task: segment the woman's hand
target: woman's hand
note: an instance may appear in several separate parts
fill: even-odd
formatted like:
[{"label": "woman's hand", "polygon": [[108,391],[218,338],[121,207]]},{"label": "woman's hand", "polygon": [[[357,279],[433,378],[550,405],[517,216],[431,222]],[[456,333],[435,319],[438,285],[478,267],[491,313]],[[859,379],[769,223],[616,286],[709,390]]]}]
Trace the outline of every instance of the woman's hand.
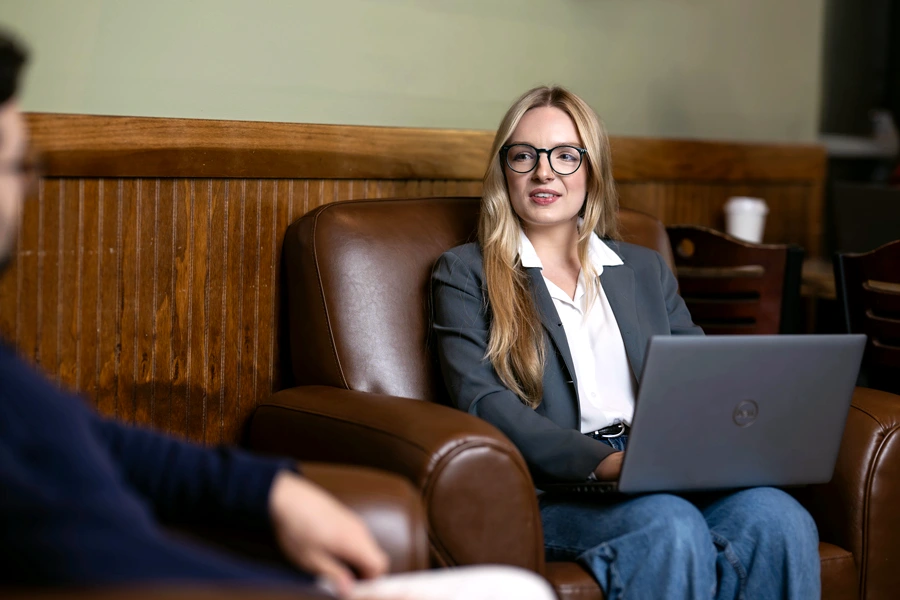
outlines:
[{"label": "woman's hand", "polygon": [[271,518],[278,541],[286,556],[302,569],[325,579],[340,597],[350,594],[357,575],[364,579],[379,577],[387,572],[388,558],[377,544],[363,521],[320,487],[291,472],[281,471],[276,476],[270,492],[269,505]]},{"label": "woman's hand", "polygon": [[604,458],[594,470],[594,474],[597,479],[601,481],[610,481],[618,479],[621,469],[624,453],[621,451],[616,451]]}]

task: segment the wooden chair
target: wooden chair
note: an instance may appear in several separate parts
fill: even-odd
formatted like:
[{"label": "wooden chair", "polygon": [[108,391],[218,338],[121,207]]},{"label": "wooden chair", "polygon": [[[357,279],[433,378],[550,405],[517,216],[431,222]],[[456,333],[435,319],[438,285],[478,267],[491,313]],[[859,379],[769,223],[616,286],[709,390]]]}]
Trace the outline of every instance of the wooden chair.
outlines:
[{"label": "wooden chair", "polygon": [[749,243],[706,227],[684,225],[667,227],[673,254],[681,293],[695,322],[708,334],[768,334],[797,332],[799,328],[799,296],[803,249],[795,245]]},{"label": "wooden chair", "polygon": [[865,253],[837,253],[834,264],[837,294],[847,331],[853,333],[865,333],[869,339],[864,357],[860,385],[900,393],[900,239]]}]

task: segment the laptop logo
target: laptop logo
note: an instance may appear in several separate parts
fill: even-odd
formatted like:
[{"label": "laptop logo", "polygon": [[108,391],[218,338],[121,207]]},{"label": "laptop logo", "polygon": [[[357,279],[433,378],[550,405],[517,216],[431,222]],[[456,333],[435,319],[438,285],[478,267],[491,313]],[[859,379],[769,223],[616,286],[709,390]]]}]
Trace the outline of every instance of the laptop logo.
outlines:
[{"label": "laptop logo", "polygon": [[740,427],[746,427],[752,424],[756,419],[758,415],[758,406],[756,402],[752,400],[744,400],[739,403],[734,410],[733,415],[733,421]]}]

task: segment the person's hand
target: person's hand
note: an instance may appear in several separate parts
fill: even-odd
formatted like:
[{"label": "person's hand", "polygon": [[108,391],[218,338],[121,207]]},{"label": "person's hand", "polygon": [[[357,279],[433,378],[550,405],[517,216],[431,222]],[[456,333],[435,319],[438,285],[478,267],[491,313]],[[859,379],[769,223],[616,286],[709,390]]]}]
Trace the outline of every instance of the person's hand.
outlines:
[{"label": "person's hand", "polygon": [[624,456],[624,452],[620,451],[616,451],[604,458],[594,470],[594,474],[599,481],[610,481],[618,479],[621,469],[622,463]]},{"label": "person's hand", "polygon": [[275,476],[269,496],[269,511],[278,543],[287,557],[301,569],[324,578],[339,596],[346,596],[352,590],[356,576],[366,579],[381,576],[387,572],[389,558],[379,547],[364,522],[355,514],[318,486],[289,471],[281,471]]}]

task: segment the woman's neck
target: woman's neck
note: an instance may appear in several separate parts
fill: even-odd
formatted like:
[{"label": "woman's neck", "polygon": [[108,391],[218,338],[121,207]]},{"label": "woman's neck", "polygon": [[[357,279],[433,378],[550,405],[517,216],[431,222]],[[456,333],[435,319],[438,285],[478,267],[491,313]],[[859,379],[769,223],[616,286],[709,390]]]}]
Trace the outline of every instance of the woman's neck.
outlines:
[{"label": "woman's neck", "polygon": [[553,269],[566,267],[580,269],[580,263],[578,257],[577,243],[579,234],[576,221],[570,224],[560,225],[552,227],[545,227],[523,226],[524,231],[545,268]]}]

